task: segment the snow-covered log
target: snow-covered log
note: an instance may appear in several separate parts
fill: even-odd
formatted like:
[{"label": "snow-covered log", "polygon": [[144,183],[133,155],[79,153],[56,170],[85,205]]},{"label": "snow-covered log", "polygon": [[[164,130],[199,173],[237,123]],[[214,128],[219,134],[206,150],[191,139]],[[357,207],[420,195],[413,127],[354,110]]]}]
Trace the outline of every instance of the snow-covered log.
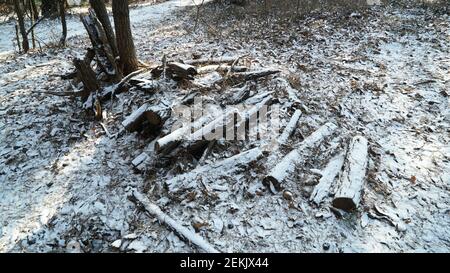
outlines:
[{"label": "snow-covered log", "polygon": [[122,122],[122,125],[129,131],[134,131],[138,129],[146,119],[154,128],[160,128],[164,123],[171,115],[171,110],[168,106],[163,103],[158,104],[152,106],[147,103],[143,105],[135,111]]},{"label": "snow-covered log", "polygon": [[205,115],[196,120],[192,124],[186,125],[180,128],[175,130],[169,134],[159,139],[155,142],[155,150],[157,153],[166,152],[174,148],[179,142],[183,140],[183,138],[188,138],[192,130],[196,131],[200,129],[204,124],[209,122],[216,116],[212,115]]},{"label": "snow-covered log", "polygon": [[299,110],[297,109],[294,113],[289,122],[285,128],[282,134],[278,139],[278,143],[281,145],[285,145],[287,142],[289,138],[293,133],[297,127],[298,122],[302,114],[301,110]]},{"label": "snow-covered log", "polygon": [[326,197],[331,194],[331,188],[334,181],[338,175],[341,170],[344,163],[344,159],[345,157],[344,153],[341,153],[336,156],[332,158],[325,168],[321,173],[322,177],[320,178],[319,182],[315,187],[311,195],[310,200],[316,204],[319,205],[323,200]]},{"label": "snow-covered log", "polygon": [[221,160],[212,164],[200,166],[189,172],[175,177],[166,181],[169,192],[174,193],[194,188],[198,185],[198,178],[200,178],[204,181],[214,181],[225,174],[231,174],[236,172],[240,169],[246,168],[253,162],[259,159],[263,156],[261,149],[257,148],[252,149],[238,154],[226,159]]},{"label": "snow-covered log", "polygon": [[158,219],[160,223],[166,225],[171,229],[177,234],[190,243],[194,245],[202,251],[209,253],[221,253],[216,249],[209,243],[196,233],[191,231],[172,218],[161,210],[157,205],[153,203],[145,196],[137,191],[133,191],[133,196],[145,209],[148,213]]},{"label": "snow-covered log", "polygon": [[294,172],[296,166],[302,163],[305,159],[303,154],[305,150],[309,150],[314,148],[318,146],[322,141],[333,133],[337,128],[336,124],[331,123],[327,123],[321,127],[301,142],[300,145],[293,150],[284,157],[270,172],[264,179],[263,181],[268,187],[271,182],[273,186],[277,189],[281,189],[281,185],[287,176],[293,172]]},{"label": "snow-covered log", "polygon": [[346,161],[344,167],[343,173],[340,180],[340,186],[333,199],[333,206],[337,208],[349,211],[357,208],[359,204],[365,180],[368,161],[368,143],[367,139],[361,136],[355,136],[350,143],[346,156]]}]

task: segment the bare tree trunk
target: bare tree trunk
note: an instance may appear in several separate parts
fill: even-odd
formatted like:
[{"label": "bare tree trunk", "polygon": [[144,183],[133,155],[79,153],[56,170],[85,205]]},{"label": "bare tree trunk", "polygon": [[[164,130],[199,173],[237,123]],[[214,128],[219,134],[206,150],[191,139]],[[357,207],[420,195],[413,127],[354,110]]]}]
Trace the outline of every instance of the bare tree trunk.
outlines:
[{"label": "bare tree trunk", "polygon": [[120,59],[120,65],[124,74],[127,75],[132,72],[137,70],[139,64],[136,55],[135,47],[132,36],[128,2],[127,0],[113,0],[112,4],[114,21],[116,33],[116,38]]},{"label": "bare tree trunk", "polygon": [[65,14],[66,11],[65,6],[65,1],[67,0],[59,0],[60,19],[61,20],[62,30],[62,35],[60,41],[60,46],[64,46],[66,45],[67,31],[67,26]]},{"label": "bare tree trunk", "polygon": [[119,52],[117,46],[116,39],[107,11],[106,7],[103,1],[101,0],[91,0],[89,1],[91,6],[94,10],[104,30],[111,48],[113,54],[115,58],[119,56]]},{"label": "bare tree trunk", "polygon": [[28,52],[29,48],[29,44],[28,39],[25,28],[23,13],[22,4],[21,6],[20,0],[14,0],[14,5],[15,11],[17,15],[18,20],[19,28],[22,38],[22,48],[25,53]]},{"label": "bare tree trunk", "polygon": [[31,10],[32,8],[33,13],[33,17],[34,21],[37,21],[39,18],[39,12],[37,8],[37,6],[35,2],[35,0],[30,0]]},{"label": "bare tree trunk", "polygon": [[[34,0],[29,0],[28,3],[28,7],[30,14],[31,27],[32,26],[33,26],[35,22],[36,15]],[[32,44],[33,48],[36,48],[36,42],[35,38],[34,29],[31,29],[31,36]],[[33,5],[34,3],[34,7],[33,9]]]}]

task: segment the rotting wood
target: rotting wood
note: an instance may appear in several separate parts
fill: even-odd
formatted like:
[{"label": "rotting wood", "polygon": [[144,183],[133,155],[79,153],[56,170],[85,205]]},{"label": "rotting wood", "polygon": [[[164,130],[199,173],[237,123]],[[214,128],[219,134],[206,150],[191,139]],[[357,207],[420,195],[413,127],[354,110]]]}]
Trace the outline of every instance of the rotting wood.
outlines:
[{"label": "rotting wood", "polygon": [[96,58],[97,63],[101,71],[108,75],[109,80],[116,82],[120,80],[122,76],[119,70],[117,65],[111,48],[109,44],[108,39],[104,30],[102,26],[98,20],[93,10],[91,8],[88,14],[80,17],[83,24],[88,33],[91,42],[95,52]]}]

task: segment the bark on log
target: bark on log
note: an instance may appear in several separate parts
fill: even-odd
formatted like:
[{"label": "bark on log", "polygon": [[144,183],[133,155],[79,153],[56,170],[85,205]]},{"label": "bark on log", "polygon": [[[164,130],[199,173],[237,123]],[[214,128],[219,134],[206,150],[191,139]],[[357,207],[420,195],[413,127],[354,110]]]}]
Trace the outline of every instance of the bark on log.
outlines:
[{"label": "bark on log", "polygon": [[326,196],[327,197],[331,192],[331,188],[333,183],[335,179],[338,175],[341,170],[344,163],[345,156],[344,153],[341,153],[331,159],[329,163],[321,173],[322,177],[320,178],[319,183],[315,187],[311,195],[310,200],[319,206]]},{"label": "bark on log", "polygon": [[151,106],[147,103],[143,105],[124,120],[122,123],[126,130],[130,131],[134,131],[139,129],[146,119],[152,127],[156,129],[160,129],[163,125],[166,120],[170,117],[171,113],[171,109],[166,104],[162,103],[157,105]]},{"label": "bark on log", "polygon": [[303,155],[304,151],[312,149],[318,146],[324,139],[332,134],[338,127],[332,123],[327,123],[321,127],[309,136],[297,147],[289,153],[276,165],[264,179],[263,182],[266,186],[270,186],[270,182],[277,190],[281,190],[281,186],[286,177],[294,171],[297,165],[301,164],[305,159]]},{"label": "bark on log", "polygon": [[197,234],[191,231],[185,227],[163,212],[157,205],[152,203],[149,199],[142,194],[134,190],[133,196],[138,202],[142,204],[146,211],[151,215],[157,218],[159,222],[166,225],[176,233],[184,239],[191,243],[197,247],[201,250],[207,253],[219,253],[219,251]]},{"label": "bark on log", "polygon": [[346,161],[343,173],[340,180],[340,186],[333,200],[333,206],[337,208],[349,211],[357,208],[359,204],[365,180],[368,161],[368,140],[361,136],[357,136],[352,139],[346,155]]}]

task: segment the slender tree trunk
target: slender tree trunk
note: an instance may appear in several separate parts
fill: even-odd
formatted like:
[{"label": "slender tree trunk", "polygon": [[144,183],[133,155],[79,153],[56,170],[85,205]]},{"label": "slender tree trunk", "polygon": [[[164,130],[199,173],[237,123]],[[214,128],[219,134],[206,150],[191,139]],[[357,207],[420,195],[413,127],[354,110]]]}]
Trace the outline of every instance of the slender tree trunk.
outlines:
[{"label": "slender tree trunk", "polygon": [[60,41],[60,46],[64,46],[66,45],[67,31],[67,26],[65,14],[66,9],[65,8],[65,1],[67,0],[59,0],[59,4],[60,16],[62,27],[62,35]]},{"label": "slender tree trunk", "polygon": [[[28,2],[29,6],[28,7],[30,12],[30,16],[31,26],[33,26],[34,25],[36,16],[35,11],[33,7],[34,0],[29,0]],[[32,44],[33,48],[36,48],[36,43],[35,39],[34,30],[33,28],[31,31],[31,36]]]},{"label": "slender tree trunk", "polygon": [[129,8],[127,0],[113,0],[112,4],[117,43],[120,59],[120,65],[124,74],[127,75],[132,72],[138,70],[138,60],[137,58],[131,30],[131,26],[129,14]]},{"label": "slender tree trunk", "polygon": [[26,32],[23,14],[23,11],[22,6],[20,2],[22,1],[18,0],[14,0],[14,5],[15,11],[17,15],[18,19],[19,28],[22,38],[22,48],[25,53],[28,52],[29,48],[29,44],[28,39]]},{"label": "slender tree trunk", "polygon": [[104,1],[100,0],[91,0],[89,1],[91,6],[94,10],[104,30],[111,48],[113,54],[115,58],[119,56],[119,53],[113,28],[112,27],[108,14]]},{"label": "slender tree trunk", "polygon": [[35,2],[35,0],[30,0],[30,4],[33,11],[33,17],[36,22],[39,18],[39,12],[37,8],[37,6]]}]

